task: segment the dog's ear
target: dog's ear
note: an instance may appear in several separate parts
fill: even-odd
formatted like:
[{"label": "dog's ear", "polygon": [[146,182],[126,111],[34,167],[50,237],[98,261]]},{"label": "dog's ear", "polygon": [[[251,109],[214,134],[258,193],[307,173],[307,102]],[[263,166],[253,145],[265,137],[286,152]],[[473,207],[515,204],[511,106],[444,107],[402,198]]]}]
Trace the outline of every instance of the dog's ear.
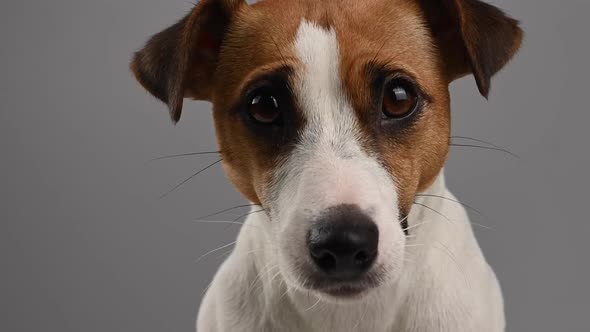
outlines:
[{"label": "dog's ear", "polygon": [[495,74],[509,61],[519,48],[524,34],[519,27],[519,22],[505,15],[500,9],[478,0],[419,0],[426,14],[429,25],[442,53],[448,77],[453,80],[470,73],[474,75],[480,93],[487,98],[490,88],[491,77]]},{"label": "dog's ear", "polygon": [[246,4],[244,0],[201,0],[185,18],[152,37],[143,48],[135,54],[130,66],[136,78],[144,88],[157,98],[168,105],[172,120],[176,122],[180,119],[184,98],[189,97],[200,100],[211,100],[211,85],[221,46],[226,32],[234,15],[242,4]]}]

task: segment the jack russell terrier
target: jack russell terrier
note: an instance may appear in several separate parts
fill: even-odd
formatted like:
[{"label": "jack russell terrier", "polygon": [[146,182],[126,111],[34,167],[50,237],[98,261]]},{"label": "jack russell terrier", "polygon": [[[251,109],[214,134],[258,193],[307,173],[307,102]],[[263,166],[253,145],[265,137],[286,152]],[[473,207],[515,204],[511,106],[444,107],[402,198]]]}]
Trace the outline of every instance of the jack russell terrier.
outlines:
[{"label": "jack russell terrier", "polygon": [[450,111],[449,82],[472,73],[482,95],[488,96],[491,79],[519,49],[523,34],[516,21],[497,8],[478,0],[268,0],[251,5],[243,0],[201,0],[184,19],[152,37],[135,56],[130,66],[138,81],[153,95],[168,105],[174,123],[180,119],[184,98],[211,101],[225,173],[235,186],[255,207],[243,226],[232,254],[219,269],[203,300],[197,319],[198,332],[306,331],[495,332],[506,329],[501,289],[475,238],[466,211],[446,187],[442,172],[450,147]]}]

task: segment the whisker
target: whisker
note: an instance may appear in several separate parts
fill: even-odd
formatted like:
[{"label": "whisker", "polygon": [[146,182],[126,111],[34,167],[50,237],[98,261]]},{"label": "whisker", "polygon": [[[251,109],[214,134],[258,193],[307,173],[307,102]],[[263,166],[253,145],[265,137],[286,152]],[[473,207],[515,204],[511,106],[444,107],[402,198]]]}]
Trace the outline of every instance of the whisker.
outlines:
[{"label": "whisker", "polygon": [[247,224],[242,222],[230,221],[224,221],[204,220],[190,220],[190,222],[206,224],[212,224],[231,225],[238,225],[242,226],[255,227],[260,228],[260,226],[256,225]]},{"label": "whisker", "polygon": [[280,268],[278,264],[276,264],[268,263],[260,272],[256,278],[252,283],[248,289],[247,293],[250,294],[255,290],[255,288],[259,282],[262,282],[262,278],[266,275],[270,275],[271,271],[272,271],[276,268]]},{"label": "whisker", "polygon": [[431,211],[436,213],[444,218],[450,223],[452,224],[453,223],[451,219],[450,219],[446,216],[438,211],[424,204],[420,203],[414,202],[415,205],[418,205],[423,207]]},{"label": "whisker", "polygon": [[[283,278],[281,278],[278,288],[278,290],[282,289],[282,287],[286,285],[285,283],[285,279]],[[279,301],[280,303],[280,299],[279,297]]]},{"label": "whisker", "polygon": [[424,222],[422,222],[415,225],[411,226],[410,226],[402,230],[404,231],[408,231],[412,229],[416,228],[426,223]]},{"label": "whisker", "polygon": [[457,260],[450,248],[443,243],[437,240],[435,244],[441,245],[439,246],[443,248],[442,249],[437,246],[431,246],[436,249],[437,248],[443,252],[445,252],[447,255],[453,262],[463,277],[464,281],[469,289],[471,290],[472,288],[468,278],[465,272]]},{"label": "whisker", "polygon": [[261,279],[262,274],[271,269],[275,266],[277,266],[277,264],[272,264],[274,263],[270,262],[266,264],[259,270],[259,272],[256,277],[249,286],[248,289],[248,293],[250,293],[257,282],[260,277]]},{"label": "whisker", "polygon": [[239,253],[240,256],[245,256],[253,254],[259,252],[263,252],[268,250],[270,254],[270,252],[271,252],[269,248],[260,248],[253,250],[243,253]]},{"label": "whisker", "polygon": [[485,229],[488,230],[494,230],[493,228],[482,224],[471,221],[469,221],[471,224]]},{"label": "whisker", "polygon": [[185,180],[181,182],[177,185],[164,194],[159,197],[159,199],[162,199],[169,195],[169,194],[173,192],[192,179],[210,168],[220,163],[224,159],[220,159],[215,162],[202,169],[195,173]]},{"label": "whisker", "polygon": [[227,251],[222,253],[215,258],[218,259],[225,257],[224,256],[230,255],[233,252],[233,248]]},{"label": "whisker", "polygon": [[270,279],[270,282],[271,284],[274,283],[276,278],[279,277],[282,271],[279,269],[275,275]]},{"label": "whisker", "polygon": [[192,222],[210,224],[229,224],[244,225],[244,224],[240,222],[224,221],[206,220],[200,220],[194,219],[196,220],[189,220]]},{"label": "whisker", "polygon": [[231,211],[236,209],[254,206],[257,204],[243,204],[245,205],[241,205],[235,206],[231,208],[225,209],[221,211],[215,213],[200,217],[194,219],[195,221],[198,220],[202,220],[219,215],[223,213]]},{"label": "whisker", "polygon": [[368,300],[365,304],[365,309],[363,313],[360,317],[359,319],[352,329],[353,331],[356,330],[363,320],[368,311],[369,307],[369,303]]},{"label": "whisker", "polygon": [[303,311],[306,312],[313,309],[315,307],[320,303],[321,299],[321,298],[318,297],[318,298],[317,302],[310,307]]},{"label": "whisker", "polygon": [[488,141],[483,140],[465,136],[452,136],[449,138],[454,139],[462,139],[471,141],[476,142],[483,143],[493,147],[501,149],[505,149],[504,147],[497,145]]},{"label": "whisker", "polygon": [[507,150],[501,148],[491,147],[482,146],[469,144],[458,144],[452,143],[448,145],[455,147],[459,147],[476,148],[486,150],[491,150],[503,152],[508,154],[518,159],[521,157]]},{"label": "whisker", "polygon": [[[287,282],[284,282],[285,284],[285,291],[279,298],[278,302],[280,303],[284,297],[288,295],[289,291],[289,287],[286,283]],[[284,279],[282,280],[284,281]]]},{"label": "whisker", "polygon": [[[402,219],[399,222],[403,230],[404,229],[405,229],[409,226],[408,225],[409,214]],[[409,234],[406,230],[404,230],[404,233],[407,237]]]},{"label": "whisker", "polygon": [[169,155],[152,159],[146,163],[150,163],[156,161],[174,158],[185,157],[192,156],[211,155],[215,154],[219,154],[222,152],[220,151],[209,151],[205,152],[185,153],[181,154]]},{"label": "whisker", "polygon": [[[435,213],[436,213],[444,218],[449,222],[452,224],[454,224],[454,222],[449,218],[445,215],[434,209],[426,205],[420,203],[414,202],[415,205],[418,205],[423,207]],[[492,228],[475,222],[469,221],[472,225],[478,226],[483,228],[485,229],[492,230]]]},{"label": "whisker", "polygon": [[232,221],[236,222],[241,219],[250,215],[257,213],[263,212],[267,211],[265,209],[261,209],[261,210],[254,211],[244,214],[237,218]]},{"label": "whisker", "polygon": [[260,248],[253,250],[243,253],[236,253],[235,254],[233,249],[232,249],[218,256],[218,258],[222,257],[225,255],[232,254],[233,252],[235,255],[235,257],[239,257],[251,255],[255,253],[268,251],[269,253],[271,252],[269,248]]},{"label": "whisker", "polygon": [[204,254],[198,258],[195,262],[195,264],[199,262],[206,257],[214,253],[229,247],[236,244],[237,242],[238,241],[234,241],[230,243],[216,249],[210,251]]},{"label": "whisker", "polygon": [[415,196],[420,197],[430,197],[442,199],[450,201],[461,205],[475,212],[481,216],[485,217],[487,220],[487,217],[481,212],[473,207],[454,199],[442,196],[430,194],[418,194]]}]

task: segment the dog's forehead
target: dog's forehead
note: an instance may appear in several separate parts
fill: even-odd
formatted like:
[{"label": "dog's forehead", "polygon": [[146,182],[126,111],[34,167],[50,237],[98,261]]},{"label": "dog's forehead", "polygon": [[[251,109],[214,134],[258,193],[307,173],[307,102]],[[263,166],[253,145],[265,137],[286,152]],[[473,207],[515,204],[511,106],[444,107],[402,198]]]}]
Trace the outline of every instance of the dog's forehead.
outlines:
[{"label": "dog's forehead", "polygon": [[216,83],[221,95],[216,101],[234,100],[250,78],[287,64],[300,69],[301,61],[297,48],[297,39],[300,35],[302,28],[309,24],[331,31],[336,40],[340,57],[340,68],[343,72],[342,80],[353,81],[359,77],[361,67],[371,61],[376,61],[418,72],[416,76],[423,77],[425,85],[437,74],[435,51],[429,32],[425,25],[422,12],[415,0],[385,0],[362,1],[336,0],[264,0],[253,5],[245,7],[237,16],[228,34],[221,56],[218,70],[223,73],[223,80]]},{"label": "dog's forehead", "polygon": [[[311,22],[326,29],[334,29],[343,43],[348,39],[354,39],[356,43],[362,40],[381,42],[384,38],[396,40],[400,43],[406,43],[424,36],[424,23],[422,11],[416,0],[372,0],[368,1],[348,0],[266,0],[249,7],[243,13],[241,23],[243,29],[247,26],[249,30],[257,32],[252,36],[268,34],[279,37],[275,42],[281,46],[286,46],[295,39],[299,28],[303,22]],[[368,45],[355,44],[355,49]]]}]

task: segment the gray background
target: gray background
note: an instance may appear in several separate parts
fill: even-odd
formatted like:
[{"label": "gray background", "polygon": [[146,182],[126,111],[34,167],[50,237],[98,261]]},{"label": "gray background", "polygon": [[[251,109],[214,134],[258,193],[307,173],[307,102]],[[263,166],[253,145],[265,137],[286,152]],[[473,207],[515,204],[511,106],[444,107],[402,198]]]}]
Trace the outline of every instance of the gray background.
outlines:
[{"label": "gray background", "polygon": [[[137,85],[127,70],[129,56],[151,35],[177,20],[191,7],[190,0],[59,0],[31,1],[2,1],[0,8],[0,331],[191,331],[201,295],[222,259],[217,253],[198,263],[194,261],[203,253],[233,241],[238,228],[192,223],[188,219],[243,203],[217,166],[160,201],[158,196],[202,166],[214,161],[214,157],[181,158],[145,164],[152,158],[169,154],[216,149],[209,104],[190,101],[180,124],[172,127],[164,108]],[[588,331],[590,256],[587,192],[589,163],[588,60],[590,56],[588,41],[590,1],[516,0],[494,2],[522,21],[527,37],[520,55],[495,79],[489,103],[479,97],[471,76],[453,84],[453,133],[491,141],[521,155],[521,160],[494,151],[454,148],[447,169],[449,186],[460,198],[487,214],[487,220],[474,214],[473,219],[494,229],[477,229],[481,245],[502,282],[507,306],[509,331]],[[219,218],[230,221],[239,214],[225,214]]]}]

